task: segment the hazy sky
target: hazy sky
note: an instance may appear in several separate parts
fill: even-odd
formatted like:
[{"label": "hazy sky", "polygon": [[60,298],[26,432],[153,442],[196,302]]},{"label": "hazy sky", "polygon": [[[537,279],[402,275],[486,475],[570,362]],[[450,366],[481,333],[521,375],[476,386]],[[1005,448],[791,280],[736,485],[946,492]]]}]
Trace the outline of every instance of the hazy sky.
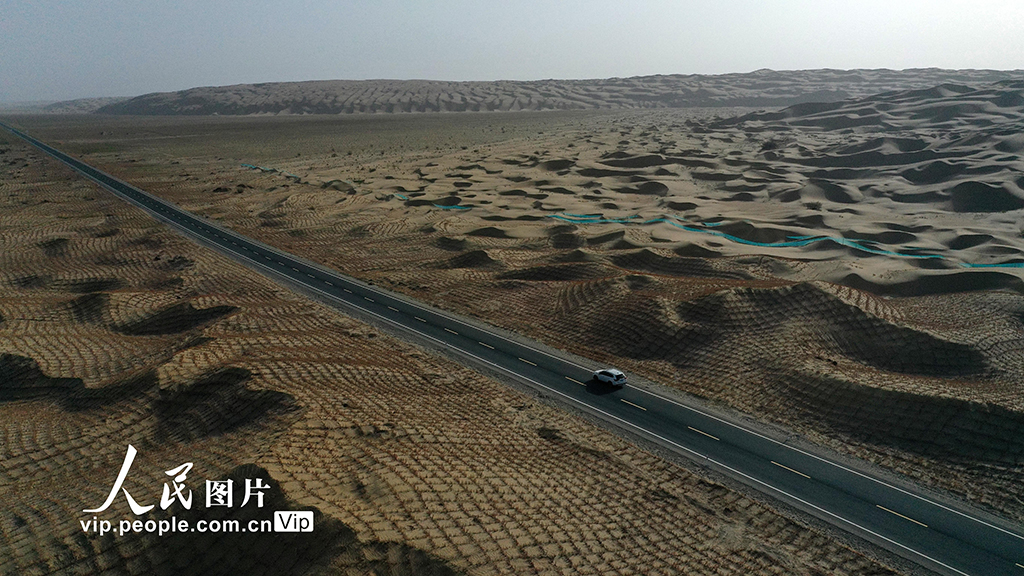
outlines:
[{"label": "hazy sky", "polygon": [[853,68],[907,68],[920,67],[1024,69],[1024,0],[997,0],[870,0],[566,1],[551,0],[371,1],[277,0],[273,2],[243,2],[239,0],[0,0],[0,101],[58,100],[96,96],[133,95],[211,85],[320,79],[414,78],[456,80],[591,78],[653,74],[749,72],[756,69]]}]

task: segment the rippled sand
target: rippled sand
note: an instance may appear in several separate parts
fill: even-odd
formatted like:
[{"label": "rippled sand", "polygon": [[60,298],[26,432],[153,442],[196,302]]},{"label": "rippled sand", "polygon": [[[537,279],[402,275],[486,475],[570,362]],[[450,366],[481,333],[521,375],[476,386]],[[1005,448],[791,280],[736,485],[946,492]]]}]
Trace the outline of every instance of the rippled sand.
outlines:
[{"label": "rippled sand", "polygon": [[[787,427],[807,439],[892,469],[1019,519],[1024,481],[1024,394],[1024,298],[1021,294],[1022,123],[1024,86],[1005,83],[980,86],[954,85],[769,111],[709,109],[604,112],[268,118],[22,118],[26,130],[152,191],[247,234],[362,278],[530,336]],[[169,308],[161,314],[204,322],[238,303],[216,300]],[[57,258],[75,248],[52,234],[39,236],[41,256]],[[84,318],[103,318],[102,297],[89,296],[70,310]],[[120,337],[154,322],[119,321]],[[519,550],[511,533],[500,549]]]}]

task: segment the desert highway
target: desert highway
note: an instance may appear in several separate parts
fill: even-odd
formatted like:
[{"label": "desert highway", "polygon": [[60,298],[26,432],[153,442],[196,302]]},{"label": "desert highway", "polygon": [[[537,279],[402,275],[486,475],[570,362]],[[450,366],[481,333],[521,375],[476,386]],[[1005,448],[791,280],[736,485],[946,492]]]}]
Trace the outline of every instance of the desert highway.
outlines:
[{"label": "desert highway", "polygon": [[950,575],[991,576],[1024,576],[1024,529],[971,507],[927,495],[911,483],[879,477],[749,428],[733,417],[632,385],[617,391],[591,382],[591,371],[598,368],[546,347],[417,302],[286,253],[209,222],[77,160],[13,128],[0,125],[58,159],[107,190],[141,208],[202,245],[208,246],[302,293],[436,347],[440,347],[469,366],[517,380],[550,399],[584,413],[609,428],[651,442],[864,539],[935,572]]}]

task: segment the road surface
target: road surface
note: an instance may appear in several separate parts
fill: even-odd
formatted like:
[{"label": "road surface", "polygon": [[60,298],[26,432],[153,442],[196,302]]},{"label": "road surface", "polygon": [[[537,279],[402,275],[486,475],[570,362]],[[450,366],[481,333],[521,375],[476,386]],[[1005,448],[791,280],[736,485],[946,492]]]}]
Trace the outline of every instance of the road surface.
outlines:
[{"label": "road surface", "polygon": [[617,390],[592,382],[592,371],[600,366],[582,365],[565,354],[442,311],[357,280],[220,227],[81,162],[7,125],[0,125],[63,162],[116,195],[140,207],[187,236],[287,285],[346,311],[352,311],[442,347],[472,367],[509,376],[564,404],[587,413],[616,430],[624,430],[708,467],[938,573],[961,576],[1024,576],[1024,529],[964,505],[929,497],[909,482],[889,481],[804,449],[793,446],[749,428],[729,416],[652,391],[630,386]]}]

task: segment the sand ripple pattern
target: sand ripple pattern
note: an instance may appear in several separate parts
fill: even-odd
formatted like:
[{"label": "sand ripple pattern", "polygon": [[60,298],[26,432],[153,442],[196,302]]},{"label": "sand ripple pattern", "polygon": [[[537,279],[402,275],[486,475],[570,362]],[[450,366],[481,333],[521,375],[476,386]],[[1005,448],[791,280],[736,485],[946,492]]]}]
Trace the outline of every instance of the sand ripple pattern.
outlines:
[{"label": "sand ripple pattern", "polygon": [[[820,572],[872,576],[894,572],[746,497],[664,461],[563,412],[303,299],[153,224],[148,216],[85,184],[47,159],[30,158],[23,147],[0,140],[0,157],[18,161],[0,168],[0,306],[0,555],[0,572],[7,574],[428,574],[784,574]],[[127,488],[150,503],[167,477],[163,471],[184,461],[196,462],[189,480],[265,478],[269,510],[315,509],[317,530],[311,535],[189,534],[179,537],[89,537],[80,532],[81,509],[101,503],[128,442],[140,448]],[[212,519],[216,512],[170,509],[151,518]],[[565,280],[506,280],[515,284],[562,285]],[[495,260],[513,262],[526,256],[496,250]],[[124,502],[114,503],[113,517],[131,517]],[[576,295],[577,300],[609,292],[599,286]]]},{"label": "sand ripple pattern", "polygon": [[[459,112],[590,109],[669,108],[719,106],[784,106],[802,102],[830,102],[887,91],[927,88],[942,83],[982,83],[1021,78],[1013,72],[932,70],[899,71],[881,70],[825,70],[783,71],[761,70],[749,74],[701,75],[665,75],[593,80],[567,80],[460,82],[409,80],[328,81],[254,84],[192,89],[169,93],[155,93],[115,102],[92,101],[92,110],[102,114],[189,115],[320,114]],[[90,102],[68,103],[54,107],[56,111],[89,110]]]}]

